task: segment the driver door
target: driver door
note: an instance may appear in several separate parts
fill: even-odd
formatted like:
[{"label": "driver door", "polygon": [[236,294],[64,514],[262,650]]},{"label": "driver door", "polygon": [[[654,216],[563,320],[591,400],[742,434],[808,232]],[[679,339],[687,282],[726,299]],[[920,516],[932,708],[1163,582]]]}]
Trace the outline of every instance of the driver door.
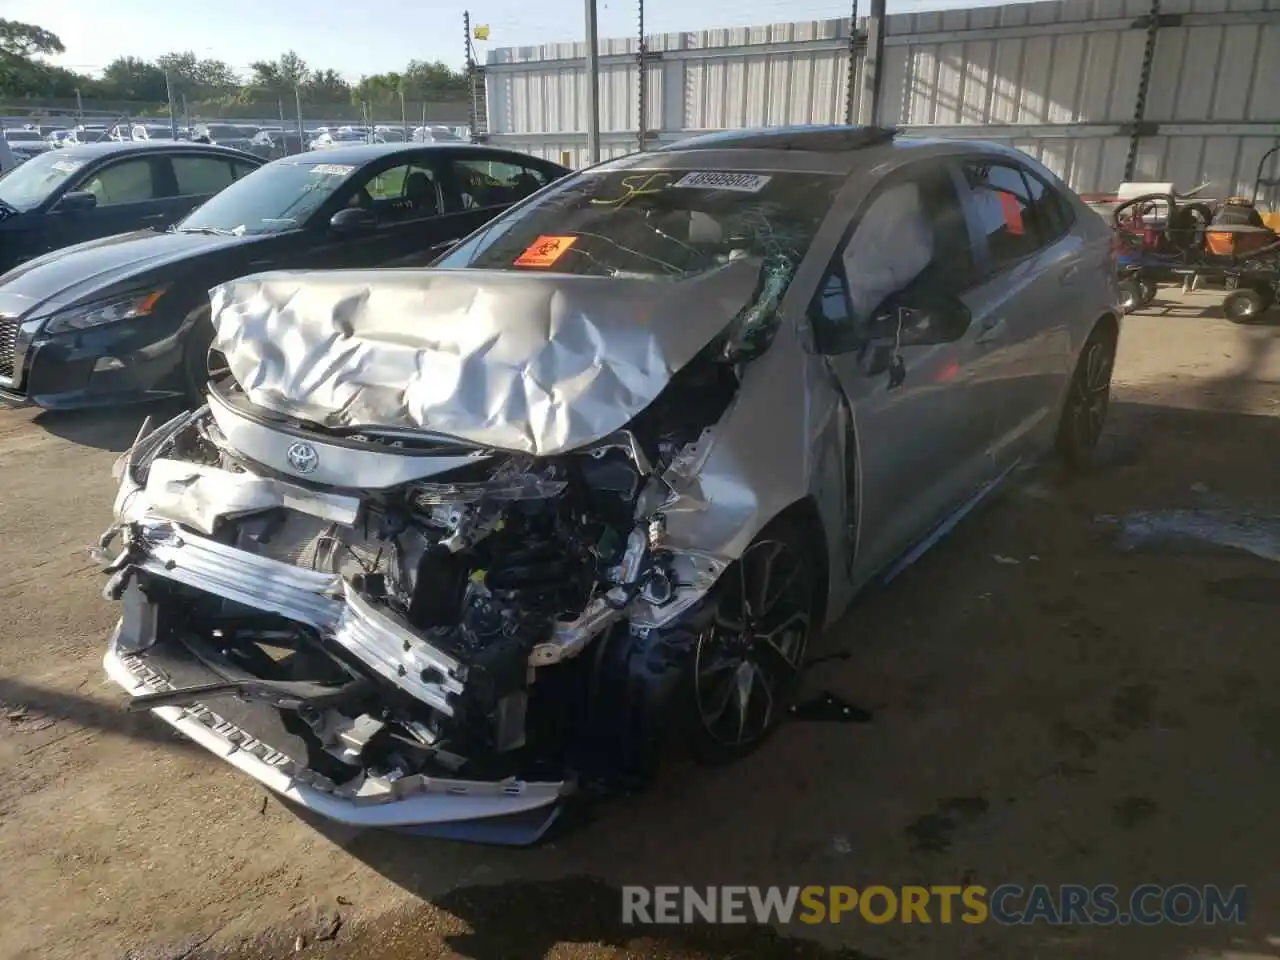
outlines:
[{"label": "driver door", "polygon": [[[880,184],[863,205],[818,291],[812,309],[815,332],[852,410],[857,440],[858,482],[848,487],[856,492],[857,579],[862,580],[896,560],[994,477],[994,466],[990,451],[995,429],[994,411],[985,409],[971,381],[983,354],[977,341],[981,319],[981,306],[963,303],[974,276],[971,238],[950,165],[934,159],[908,165]],[[970,309],[970,325],[957,341],[905,347],[872,335],[872,322],[890,298],[909,299],[911,289],[948,294]]]},{"label": "driver door", "polygon": [[107,164],[82,175],[75,183],[69,185],[66,192],[87,192],[96,196],[96,205],[89,209],[62,211],[55,205],[49,216],[53,222],[52,234],[55,248],[131,231],[165,226],[174,219],[171,183],[172,176],[167,157],[133,155]]},{"label": "driver door", "polygon": [[[435,247],[443,241],[439,168],[428,156],[395,156],[360,172],[318,213],[316,225],[322,239],[305,254],[308,269],[387,267],[425,265]],[[347,206],[360,206],[373,214],[374,223],[365,233],[335,233],[327,222],[333,214]]]}]

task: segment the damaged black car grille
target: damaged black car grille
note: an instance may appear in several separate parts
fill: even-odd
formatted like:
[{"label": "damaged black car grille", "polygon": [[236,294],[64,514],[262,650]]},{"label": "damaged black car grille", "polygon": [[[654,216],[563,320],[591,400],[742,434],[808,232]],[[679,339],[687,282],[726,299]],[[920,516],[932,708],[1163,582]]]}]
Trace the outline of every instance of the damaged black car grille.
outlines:
[{"label": "damaged black car grille", "polygon": [[0,377],[12,379],[15,371],[15,358],[18,323],[17,318],[0,318]]}]

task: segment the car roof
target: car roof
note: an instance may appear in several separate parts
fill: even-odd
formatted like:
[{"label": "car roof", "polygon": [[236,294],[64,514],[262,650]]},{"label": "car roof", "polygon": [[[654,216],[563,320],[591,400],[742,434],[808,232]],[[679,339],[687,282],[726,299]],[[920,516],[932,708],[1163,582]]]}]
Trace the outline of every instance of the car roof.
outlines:
[{"label": "car roof", "polygon": [[795,150],[807,152],[841,152],[885,143],[893,139],[898,132],[895,128],[855,125],[791,125],[785,126],[732,130],[700,135],[659,147],[659,151],[675,151],[708,149],[719,150],[743,149],[756,150]]},{"label": "car roof", "polygon": [[342,163],[361,164],[386,156],[400,154],[415,154],[425,151],[444,151],[465,149],[468,153],[490,153],[497,157],[519,152],[494,149],[461,141],[439,141],[422,143],[351,143],[282,158],[274,162],[278,164]]},{"label": "car roof", "polygon": [[986,141],[907,137],[894,128],[852,125],[796,125],[735,130],[699,135],[665,145],[642,154],[634,154],[601,164],[601,169],[662,167],[683,168],[692,163],[710,169],[745,170],[770,168],[782,171],[847,174],[858,169],[905,161],[908,152],[915,157],[978,154],[1026,159],[1025,155],[1004,144]]},{"label": "car roof", "polygon": [[201,152],[239,158],[259,159],[245,152],[215,145],[178,140],[131,141],[103,141],[74,144],[59,148],[57,155],[70,158],[89,160],[101,157],[163,151]]}]

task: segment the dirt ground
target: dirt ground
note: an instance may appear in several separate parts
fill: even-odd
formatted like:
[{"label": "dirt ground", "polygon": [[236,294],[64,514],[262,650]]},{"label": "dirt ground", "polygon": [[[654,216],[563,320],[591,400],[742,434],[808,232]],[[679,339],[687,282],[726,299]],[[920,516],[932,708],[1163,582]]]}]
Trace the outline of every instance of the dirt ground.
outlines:
[{"label": "dirt ground", "polygon": [[[36,416],[26,411],[0,412],[1,522],[8,561],[0,578],[6,636],[0,643],[0,955],[6,958],[243,957],[423,958],[786,957],[936,958],[1262,958],[1280,954],[1280,705],[1270,687],[1280,671],[1280,566],[1251,556],[1195,550],[1119,552],[1099,515],[1212,504],[1280,515],[1280,327],[1238,328],[1212,316],[1213,295],[1199,294],[1126,320],[1110,425],[1098,471],[1070,484],[1048,472],[1018,484],[885,590],[864,599],[822,643],[842,657],[813,667],[810,680],[871,712],[865,724],[790,723],[760,754],[728,770],[673,772],[649,794],[612,803],[591,822],[539,849],[510,851],[316,827],[159,723],[125,713],[99,662],[115,609],[98,596],[103,582],[84,552],[108,522],[111,460],[131,441],[141,415]],[[621,927],[617,887],[626,883],[898,885],[904,883],[1248,884],[1250,908],[1245,926],[1069,928],[899,924],[707,931]]]}]

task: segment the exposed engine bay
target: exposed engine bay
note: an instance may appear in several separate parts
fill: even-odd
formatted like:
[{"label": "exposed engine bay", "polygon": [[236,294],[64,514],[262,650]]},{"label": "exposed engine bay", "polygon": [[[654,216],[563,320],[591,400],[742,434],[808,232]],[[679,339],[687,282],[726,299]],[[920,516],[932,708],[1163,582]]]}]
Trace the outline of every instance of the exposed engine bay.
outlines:
[{"label": "exposed engine bay", "polygon": [[[666,548],[663,507],[681,494],[713,438],[714,426],[735,399],[739,373],[716,342],[673,376],[657,400],[623,430],[580,450],[544,458],[395,430],[335,433],[254,405],[231,380],[212,385],[207,405],[142,434],[119,464],[118,524],[105,535],[97,553],[112,576],[105,593],[125,609],[108,657],[108,670],[135,693],[130,708],[184,711],[296,782],[357,804],[379,804],[423,791],[473,793],[477,782],[515,793],[540,786],[551,797],[592,762],[582,734],[609,735],[584,719],[591,711],[593,654],[610,631],[661,631],[697,603],[725,566],[717,558]],[[341,455],[365,475],[379,474],[393,454],[396,472],[385,485],[355,490],[307,482],[309,461]],[[256,721],[236,724],[221,706],[236,700],[257,705]]]}]

